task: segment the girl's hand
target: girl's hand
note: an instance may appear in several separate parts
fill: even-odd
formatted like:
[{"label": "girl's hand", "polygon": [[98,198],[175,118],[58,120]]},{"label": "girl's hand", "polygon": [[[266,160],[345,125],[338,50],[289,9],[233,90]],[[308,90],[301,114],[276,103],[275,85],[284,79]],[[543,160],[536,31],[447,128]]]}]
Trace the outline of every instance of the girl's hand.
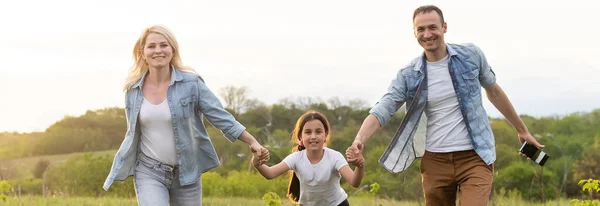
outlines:
[{"label": "girl's hand", "polygon": [[257,156],[257,152],[253,153],[252,162],[253,166],[256,167],[257,167],[264,164],[269,161],[270,157],[269,151],[265,148],[262,148],[260,152],[260,156],[259,157],[255,157]]},{"label": "girl's hand", "polygon": [[364,158],[362,155],[362,150],[359,149],[355,147],[351,147],[346,150],[346,157],[348,162],[358,167],[363,167],[364,162]]}]

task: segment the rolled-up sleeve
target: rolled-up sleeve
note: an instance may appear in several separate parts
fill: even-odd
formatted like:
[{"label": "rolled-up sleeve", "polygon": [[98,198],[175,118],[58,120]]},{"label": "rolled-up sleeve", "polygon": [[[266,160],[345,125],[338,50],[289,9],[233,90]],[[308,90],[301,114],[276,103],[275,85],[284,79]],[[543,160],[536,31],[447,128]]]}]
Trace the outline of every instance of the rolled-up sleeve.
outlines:
[{"label": "rolled-up sleeve", "polygon": [[483,52],[479,47],[475,46],[474,45],[476,55],[479,57],[479,79],[480,83],[484,88],[488,88],[492,86],[496,81],[496,77],[494,72],[491,67],[488,63],[486,58]]},{"label": "rolled-up sleeve", "polygon": [[373,115],[377,118],[379,122],[382,127],[387,123],[394,114],[402,105],[406,100],[406,82],[405,78],[402,73],[401,69],[397,74],[396,78],[392,80],[387,92],[371,109],[369,113]]},{"label": "rolled-up sleeve", "polygon": [[210,123],[222,132],[227,139],[233,142],[247,129],[240,123],[226,110],[225,110],[220,101],[214,94],[206,85],[202,80],[198,79],[199,98],[198,105],[201,111],[206,117]]}]

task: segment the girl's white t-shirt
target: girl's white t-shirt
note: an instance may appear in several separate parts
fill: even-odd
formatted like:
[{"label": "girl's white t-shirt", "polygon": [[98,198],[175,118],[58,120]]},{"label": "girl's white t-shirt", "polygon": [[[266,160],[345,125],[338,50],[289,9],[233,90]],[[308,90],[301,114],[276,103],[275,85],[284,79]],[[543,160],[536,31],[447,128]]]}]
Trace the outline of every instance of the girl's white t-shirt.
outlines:
[{"label": "girl's white t-shirt", "polygon": [[324,155],[321,161],[315,164],[311,164],[306,154],[306,150],[295,152],[283,159],[290,169],[294,171],[300,182],[300,194],[299,203],[306,206],[337,206],[345,200],[347,199],[347,195],[340,185],[340,180],[341,176],[339,170],[344,166],[348,165],[347,161],[340,152],[324,147]]}]

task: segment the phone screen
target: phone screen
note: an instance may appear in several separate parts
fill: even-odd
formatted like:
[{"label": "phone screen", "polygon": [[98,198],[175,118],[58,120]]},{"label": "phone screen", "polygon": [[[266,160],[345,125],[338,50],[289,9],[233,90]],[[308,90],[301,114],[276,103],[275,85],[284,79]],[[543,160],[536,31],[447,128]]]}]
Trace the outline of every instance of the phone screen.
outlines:
[{"label": "phone screen", "polygon": [[525,141],[522,146],[521,145],[520,151],[532,160],[542,166],[543,166],[549,157],[549,155],[544,152],[540,150],[536,147],[530,144],[529,144]]},{"label": "phone screen", "polygon": [[532,159],[534,159],[534,157],[538,152],[539,151],[536,147],[532,145],[527,143],[525,141],[520,150],[520,152],[524,153],[526,156]]}]

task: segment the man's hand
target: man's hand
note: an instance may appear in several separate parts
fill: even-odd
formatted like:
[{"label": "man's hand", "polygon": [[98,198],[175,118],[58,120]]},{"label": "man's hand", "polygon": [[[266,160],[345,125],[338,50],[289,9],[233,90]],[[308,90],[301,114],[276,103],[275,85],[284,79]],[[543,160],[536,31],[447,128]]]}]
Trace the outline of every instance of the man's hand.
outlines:
[{"label": "man's hand", "polygon": [[362,152],[364,147],[363,143],[357,140],[355,140],[351,146],[346,150],[346,154],[347,160],[348,162],[355,165],[359,167],[363,167],[364,161],[364,157],[362,156]]},{"label": "man's hand", "polygon": [[[522,144],[526,141],[530,144],[540,149],[544,148],[545,146],[540,144],[529,132],[523,132],[525,133],[520,133],[518,134],[518,138],[521,144]],[[522,154],[520,155],[525,157],[526,155],[522,153],[519,154]],[[530,159],[529,157],[528,159]]]}]

